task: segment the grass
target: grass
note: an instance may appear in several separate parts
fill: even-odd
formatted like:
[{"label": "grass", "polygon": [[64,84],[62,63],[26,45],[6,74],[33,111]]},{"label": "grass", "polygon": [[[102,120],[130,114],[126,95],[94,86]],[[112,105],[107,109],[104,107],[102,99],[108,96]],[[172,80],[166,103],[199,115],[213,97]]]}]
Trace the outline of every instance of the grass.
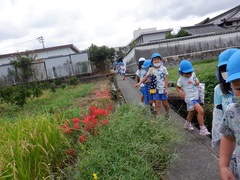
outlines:
[{"label": "grass", "polygon": [[[72,133],[66,133],[63,130],[63,124],[70,123],[73,118],[79,118],[82,122],[87,120],[90,106],[100,107],[106,110],[106,105],[111,104],[111,100],[107,95],[111,88],[110,80],[73,86],[68,86],[64,89],[58,89],[55,95],[46,90],[43,96],[38,99],[31,100],[21,109],[16,106],[12,106],[5,104],[1,104],[0,133],[1,137],[0,146],[0,179],[98,179],[129,179],[159,179],[164,174],[164,170],[169,163],[174,159],[175,155],[171,148],[176,143],[181,139],[176,128],[163,120],[153,118],[148,110],[135,106],[123,105],[118,108],[107,117],[98,120],[109,121],[108,126],[98,126],[93,131],[85,132],[81,127],[77,130],[71,129]],[[79,137],[83,132],[87,137],[87,141],[80,141]],[[91,115],[92,119],[96,120],[96,117]]]},{"label": "grass", "polygon": [[[201,75],[204,74],[213,74],[215,77],[215,72],[217,68],[217,59],[207,59],[209,60],[193,61],[192,63],[194,70],[197,76],[200,80],[201,82]],[[178,72],[179,67],[177,66],[173,66],[175,67],[169,67],[168,70],[169,76],[167,77],[170,79],[168,80],[176,83],[179,77]]]},{"label": "grass", "polygon": [[173,160],[175,155],[171,150],[174,144],[180,141],[180,137],[176,128],[168,122],[162,119],[156,119],[145,109],[128,105],[122,105],[109,119],[110,123],[108,127],[101,132],[99,138],[90,139],[86,145],[90,150],[80,158],[82,162],[77,165],[81,173],[76,172],[75,179],[90,179],[91,174],[96,173],[100,179],[159,179],[164,175],[164,171],[168,163]]}]

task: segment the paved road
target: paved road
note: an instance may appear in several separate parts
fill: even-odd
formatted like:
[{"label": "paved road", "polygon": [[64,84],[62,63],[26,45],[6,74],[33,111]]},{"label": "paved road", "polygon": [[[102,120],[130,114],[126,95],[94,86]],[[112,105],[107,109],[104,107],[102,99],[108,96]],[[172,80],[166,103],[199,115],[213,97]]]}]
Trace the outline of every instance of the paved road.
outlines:
[{"label": "paved road", "polygon": [[[166,171],[168,175],[168,180],[218,180],[220,179],[218,167],[218,153],[219,155],[218,149],[211,149],[211,139],[207,136],[199,136],[199,130],[195,128],[195,131],[190,133],[191,132],[185,131],[183,127],[185,120],[179,115],[172,110],[171,111],[171,120],[179,126],[179,130],[183,131],[184,140],[184,144],[179,144],[175,147],[174,151],[179,154],[179,157],[168,167]],[[139,104],[140,96],[140,91],[136,88],[134,88],[134,82],[131,78],[127,78],[123,81],[120,75],[116,74],[117,85],[121,92],[124,98],[126,103],[135,105]]]}]

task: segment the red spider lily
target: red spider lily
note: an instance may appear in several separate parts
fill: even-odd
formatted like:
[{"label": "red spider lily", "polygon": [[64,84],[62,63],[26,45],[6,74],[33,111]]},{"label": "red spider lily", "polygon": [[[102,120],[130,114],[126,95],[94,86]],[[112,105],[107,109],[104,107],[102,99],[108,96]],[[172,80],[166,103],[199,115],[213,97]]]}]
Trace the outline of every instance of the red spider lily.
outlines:
[{"label": "red spider lily", "polygon": [[67,134],[70,134],[71,133],[71,129],[69,128],[67,124],[63,124],[61,127],[63,131]]},{"label": "red spider lily", "polygon": [[81,120],[75,117],[75,118],[72,119],[72,123],[77,123],[81,122]]},{"label": "red spider lily", "polygon": [[109,112],[113,110],[113,105],[109,105],[108,107],[107,105],[107,111]]},{"label": "red spider lily", "polygon": [[109,122],[106,118],[104,121],[103,119],[100,123],[101,125],[105,125],[109,124]]},{"label": "red spider lily", "polygon": [[86,142],[87,138],[88,137],[84,134],[79,137],[79,142],[83,143]]},{"label": "red spider lily", "polygon": [[74,154],[74,150],[72,149],[70,149],[65,152],[69,155],[73,155]]},{"label": "red spider lily", "polygon": [[93,93],[99,98],[109,98],[110,96],[110,92],[107,90],[99,90]]},{"label": "red spider lily", "polygon": [[94,117],[96,116],[87,116],[83,121],[84,126],[84,130],[86,131],[90,131],[96,127],[98,123],[98,120]]},{"label": "red spider lily", "polygon": [[80,123],[74,123],[73,128],[76,130],[78,130],[80,125],[78,124]]},{"label": "red spider lily", "polygon": [[108,111],[105,110],[101,108],[96,108],[96,106],[91,106],[89,109],[90,112],[89,113],[90,115],[101,116],[99,115],[108,116]]}]

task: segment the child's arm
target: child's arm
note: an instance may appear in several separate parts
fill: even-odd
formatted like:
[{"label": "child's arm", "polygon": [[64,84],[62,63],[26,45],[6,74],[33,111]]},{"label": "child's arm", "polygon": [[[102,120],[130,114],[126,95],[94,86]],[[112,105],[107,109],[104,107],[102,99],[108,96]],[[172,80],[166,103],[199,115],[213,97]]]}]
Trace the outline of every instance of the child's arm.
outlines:
[{"label": "child's arm", "polygon": [[138,83],[140,78],[139,77],[138,75],[135,75],[135,84],[137,84]]},{"label": "child's arm", "polygon": [[185,99],[185,94],[181,88],[182,87],[177,86],[176,88],[178,92],[181,99]]},{"label": "child's arm", "polygon": [[195,86],[198,86],[200,83],[201,82],[197,79],[196,78]]},{"label": "child's arm", "polygon": [[140,85],[141,84],[147,80],[148,76],[148,74],[146,74],[140,81],[140,82],[135,84],[134,87],[139,87]]},{"label": "child's arm", "polygon": [[219,168],[221,177],[223,179],[232,179],[234,180],[235,178],[230,169],[229,168],[230,160],[235,147],[236,141],[235,143],[235,138],[233,137],[223,135],[221,139],[220,148]]}]

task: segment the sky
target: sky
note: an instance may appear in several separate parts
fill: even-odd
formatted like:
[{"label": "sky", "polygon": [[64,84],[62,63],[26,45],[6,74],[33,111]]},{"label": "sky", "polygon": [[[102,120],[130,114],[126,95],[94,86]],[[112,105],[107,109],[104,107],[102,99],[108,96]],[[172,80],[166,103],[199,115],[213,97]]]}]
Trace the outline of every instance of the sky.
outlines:
[{"label": "sky", "polygon": [[198,23],[207,18],[212,18],[222,13],[235,7],[240,4],[240,0],[163,0],[71,0],[0,0],[0,54],[4,54],[57,46],[72,44],[80,50],[84,50],[88,48],[93,44],[99,46],[107,45],[109,48],[114,47],[126,46],[133,38],[133,31],[139,29],[155,28],[158,30],[172,28],[175,35],[181,27],[191,26]]}]

